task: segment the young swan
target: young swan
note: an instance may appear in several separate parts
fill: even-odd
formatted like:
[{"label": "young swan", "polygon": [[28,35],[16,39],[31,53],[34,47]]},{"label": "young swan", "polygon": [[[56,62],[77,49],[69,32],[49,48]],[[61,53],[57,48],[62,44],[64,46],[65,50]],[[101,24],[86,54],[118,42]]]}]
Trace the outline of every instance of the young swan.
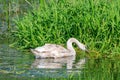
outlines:
[{"label": "young swan", "polygon": [[44,46],[35,48],[36,49],[31,49],[31,51],[35,56],[37,58],[57,58],[61,57],[74,56],[76,55],[76,52],[73,47],[72,44],[73,43],[77,44],[77,45],[80,49],[85,51],[88,52],[88,50],[87,50],[85,45],[81,43],[76,39],[74,38],[70,38],[67,42],[67,49],[66,49],[63,47],[59,45],[53,44],[45,44]]}]

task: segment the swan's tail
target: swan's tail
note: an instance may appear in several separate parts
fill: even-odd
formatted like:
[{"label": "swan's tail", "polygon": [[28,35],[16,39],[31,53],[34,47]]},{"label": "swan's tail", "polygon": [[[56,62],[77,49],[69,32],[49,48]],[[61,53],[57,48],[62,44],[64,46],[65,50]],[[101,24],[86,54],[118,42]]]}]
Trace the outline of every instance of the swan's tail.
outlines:
[{"label": "swan's tail", "polygon": [[31,52],[35,54],[35,50],[34,49],[30,49]]},{"label": "swan's tail", "polygon": [[31,52],[36,55],[36,54],[40,53],[40,52],[34,49],[30,49]]}]

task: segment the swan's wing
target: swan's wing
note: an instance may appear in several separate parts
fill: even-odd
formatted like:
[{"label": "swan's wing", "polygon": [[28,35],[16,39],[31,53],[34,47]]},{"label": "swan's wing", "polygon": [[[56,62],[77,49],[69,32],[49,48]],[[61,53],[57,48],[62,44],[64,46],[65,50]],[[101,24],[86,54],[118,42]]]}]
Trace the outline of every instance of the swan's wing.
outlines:
[{"label": "swan's wing", "polygon": [[36,55],[36,58],[41,57],[43,58],[48,57],[54,57],[52,58],[62,57],[70,55],[68,50],[63,47],[59,45],[53,44],[45,44],[44,46],[35,48],[32,52]]},{"label": "swan's wing", "polygon": [[59,53],[67,52],[68,50],[63,47],[59,45],[53,44],[45,44],[44,46],[35,48],[36,51],[44,53],[50,53],[54,52]]},{"label": "swan's wing", "polygon": [[56,49],[58,47],[54,44],[45,44],[44,46],[38,47],[33,50],[35,50],[41,52],[48,52]]}]

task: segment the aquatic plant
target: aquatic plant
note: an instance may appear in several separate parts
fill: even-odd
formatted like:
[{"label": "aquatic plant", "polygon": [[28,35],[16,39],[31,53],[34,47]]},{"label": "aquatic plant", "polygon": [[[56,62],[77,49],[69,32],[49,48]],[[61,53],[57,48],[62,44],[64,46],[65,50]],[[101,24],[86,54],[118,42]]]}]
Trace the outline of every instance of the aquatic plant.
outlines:
[{"label": "aquatic plant", "polygon": [[102,53],[119,53],[120,51],[120,25],[120,4],[119,0],[71,0],[73,1],[65,0],[60,0],[56,2],[53,0],[51,0],[48,2],[41,0],[40,1],[40,3],[35,6],[33,5],[35,4],[30,3],[32,7],[32,11],[30,11],[21,17],[20,17],[16,20],[15,21],[16,25],[16,29],[17,30],[13,31],[12,37],[13,36],[16,38],[14,43],[13,44],[18,46],[18,48],[23,49],[27,49],[35,47],[40,46],[46,43],[50,43],[65,44],[65,43],[68,39],[68,38],[73,37],[77,38],[80,41],[88,45],[90,49],[91,50],[95,50]]}]

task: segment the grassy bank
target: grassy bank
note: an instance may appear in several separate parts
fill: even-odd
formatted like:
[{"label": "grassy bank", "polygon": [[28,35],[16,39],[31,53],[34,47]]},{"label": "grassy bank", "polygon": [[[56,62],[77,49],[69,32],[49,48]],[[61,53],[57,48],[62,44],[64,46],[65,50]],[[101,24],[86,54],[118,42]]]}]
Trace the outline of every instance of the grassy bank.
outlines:
[{"label": "grassy bank", "polygon": [[119,7],[120,3],[119,0],[71,0],[73,1],[65,0],[60,0],[57,2],[53,1],[55,0],[49,0],[51,1],[47,2],[40,0],[40,2],[37,7],[33,4],[29,3],[32,7],[33,10],[22,16],[24,17],[20,17],[16,20],[15,21],[16,25],[16,29],[17,30],[13,31],[12,37],[13,36],[16,38],[15,41],[12,46],[14,45],[15,47],[16,45],[21,49],[26,49],[33,48],[37,46],[40,46],[46,43],[50,43],[65,44],[68,39],[68,38],[73,37],[77,38],[79,41],[84,43],[89,46],[90,51],[91,50],[95,50],[96,51],[104,54],[105,53],[119,54],[120,50],[120,5]]}]

